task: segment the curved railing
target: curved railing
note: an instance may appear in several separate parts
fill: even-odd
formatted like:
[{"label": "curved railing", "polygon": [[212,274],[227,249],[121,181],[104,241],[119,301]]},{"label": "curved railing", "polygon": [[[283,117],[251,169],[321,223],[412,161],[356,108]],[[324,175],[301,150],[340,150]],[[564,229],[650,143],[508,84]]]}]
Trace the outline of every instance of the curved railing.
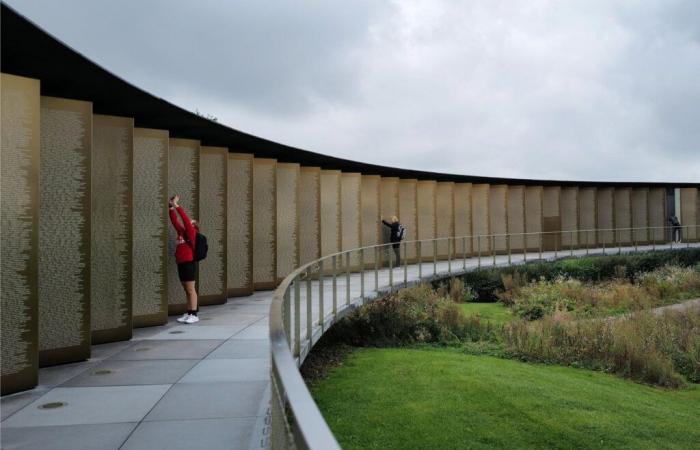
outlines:
[{"label": "curved railing", "polygon": [[[639,227],[527,233],[513,233],[439,238],[402,242],[399,247],[401,263],[396,266],[394,244],[380,244],[331,254],[297,268],[284,279],[274,293],[270,315],[272,410],[271,449],[302,448],[323,450],[340,449],[339,445],[317,407],[298,370],[312,348],[325,331],[353,308],[398,288],[424,281],[459,274],[485,265],[499,266],[523,263],[529,260],[552,260],[561,257],[657,250],[691,246],[691,241],[676,243],[671,240],[674,227]],[[698,242],[700,231],[698,226],[679,227],[683,236],[692,236],[692,242]]]}]

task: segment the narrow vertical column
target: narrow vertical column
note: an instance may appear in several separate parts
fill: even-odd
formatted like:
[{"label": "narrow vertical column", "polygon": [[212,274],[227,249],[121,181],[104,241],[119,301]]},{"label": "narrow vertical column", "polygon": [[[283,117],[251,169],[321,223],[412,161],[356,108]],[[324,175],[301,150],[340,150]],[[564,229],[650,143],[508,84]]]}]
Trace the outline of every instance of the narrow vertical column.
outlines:
[{"label": "narrow vertical column", "polygon": [[691,228],[684,228],[682,239],[687,242],[696,242],[698,239],[698,232],[696,226],[698,223],[698,189],[693,187],[680,189],[681,207],[681,214],[679,218],[682,225]]},{"label": "narrow vertical column", "polygon": [[299,242],[300,264],[305,264],[320,258],[321,254],[320,233],[320,168],[316,167],[301,167],[300,172],[299,215]]},{"label": "narrow vertical column", "polygon": [[[361,245],[361,187],[362,179],[360,173],[342,173],[341,178],[341,227],[342,231],[341,240],[341,249],[344,251],[359,248]],[[355,269],[359,266],[359,254],[352,254],[350,263],[352,268]],[[343,265],[346,261],[343,257]]]},{"label": "narrow vertical column", "polygon": [[[504,235],[508,233],[507,224],[508,224],[507,211],[507,185],[491,185],[489,193],[489,226],[490,234],[499,235]],[[496,252],[502,254],[507,252],[507,242],[504,236],[493,237],[492,244]]]},{"label": "narrow vertical column", "polygon": [[41,97],[40,199],[39,240],[39,365],[44,366],[84,360],[90,357],[90,245],[91,241],[90,222],[92,130],[92,103],[49,97]]},{"label": "narrow vertical column", "polygon": [[[454,188],[455,184],[452,182],[438,182],[436,194],[436,237],[454,237]],[[447,259],[450,252],[454,253],[453,243],[447,240],[443,240],[438,243],[438,257],[441,259]]]},{"label": "narrow vertical column", "polygon": [[561,188],[558,186],[545,186],[543,189],[543,201],[542,206],[543,222],[543,231],[549,233],[543,235],[543,250],[553,251],[556,248],[561,249],[561,243],[560,236],[558,233],[561,229],[561,215],[560,202]]},{"label": "narrow vertical column", "polygon": [[320,179],[320,195],[321,203],[320,205],[321,255],[324,256],[339,252],[341,244],[340,199],[340,178],[341,172],[336,170],[321,170]]},{"label": "narrow vertical column", "polygon": [[665,242],[667,234],[664,229],[668,224],[667,220],[668,216],[666,209],[666,189],[662,187],[657,188],[650,188],[648,196],[648,217],[649,227],[653,227],[650,231],[650,239],[655,243],[661,243]]},{"label": "narrow vertical column", "polygon": [[562,232],[561,239],[562,248],[567,250],[579,247],[578,233],[571,233],[571,231],[578,230],[579,214],[579,203],[578,199],[579,191],[578,187],[569,186],[561,188],[560,201],[560,206],[561,228]]},{"label": "narrow vertical column", "polygon": [[253,154],[229,153],[227,188],[227,291],[229,297],[250,295],[253,291]]},{"label": "narrow vertical column", "polygon": [[255,290],[266,290],[273,289],[276,285],[276,176],[276,159],[255,158],[253,170],[253,285]]},{"label": "narrow vertical column", "polygon": [[[380,187],[381,177],[373,175],[362,175],[361,202],[361,246],[365,247],[378,244],[380,241]],[[373,252],[367,251],[364,256],[365,259],[363,263],[365,267],[373,267]]]},{"label": "narrow vertical column", "polygon": [[133,181],[133,214],[132,237],[133,243],[132,266],[132,310],[134,327],[141,327],[161,325],[167,322],[168,306],[168,265],[173,264],[172,255],[168,253],[168,229],[169,225],[167,201],[168,197],[168,162],[169,134],[167,130],[134,128]]},{"label": "narrow vertical column", "polygon": [[[186,139],[171,139],[169,143],[168,174],[168,196],[180,195],[180,204],[191,219],[199,219],[199,197],[198,193],[199,177],[199,154],[200,148],[199,141]],[[182,314],[187,310],[186,299],[178,274],[174,255],[176,246],[176,233],[173,227],[169,225],[169,245],[168,278],[168,310],[170,315]]]},{"label": "narrow vertical column", "polygon": [[648,206],[649,188],[634,188],[631,194],[632,206],[632,225],[635,229],[633,233],[633,240],[637,245],[650,243],[650,234],[647,228],[649,226],[648,213]]},{"label": "narrow vertical column", "polygon": [[[436,235],[436,204],[437,182],[430,180],[420,180],[417,185],[417,240],[435,239]],[[423,243],[421,252],[423,260],[427,260],[432,261],[434,257],[434,243]]]},{"label": "narrow vertical column", "polygon": [[199,305],[225,304],[227,297],[227,232],[227,203],[228,149],[221,147],[209,147],[201,146],[199,156],[199,187],[198,191],[199,199],[199,228],[201,233],[206,236],[208,244],[208,256],[199,263],[198,278]]},{"label": "narrow vertical column", "polygon": [[[454,224],[455,236],[460,237],[472,236],[471,209],[471,183],[455,183],[454,206]],[[468,239],[458,239],[456,243],[455,252],[461,256],[468,256],[472,254],[472,240],[471,237]]]},{"label": "narrow vertical column", "polygon": [[543,197],[543,186],[527,186],[525,194],[525,223],[527,235],[526,240],[527,250],[531,252],[538,252],[542,245],[542,240],[541,235],[528,233],[539,233],[543,231],[543,213],[542,209]]},{"label": "narrow vertical column", "polygon": [[133,119],[113,116],[95,115],[93,119],[92,189],[91,232],[91,324],[93,344],[131,339],[132,334],[132,273],[131,269],[132,253],[132,229]]},{"label": "narrow vertical column", "polygon": [[[392,216],[399,216],[399,179],[395,177],[382,177],[380,187],[380,216],[385,220],[389,222]],[[381,225],[381,244],[385,244],[390,242],[390,231],[388,227]],[[385,250],[380,252],[380,256],[385,262],[388,255],[388,250],[386,247]]]},{"label": "narrow vertical column", "polygon": [[614,188],[608,187],[601,187],[597,189],[597,215],[596,228],[599,230],[597,234],[597,240],[599,245],[611,246],[615,241],[613,231],[599,231],[602,230],[611,229],[615,227],[614,215]]},{"label": "narrow vertical column", "polygon": [[4,257],[0,258],[1,270],[0,276],[1,338],[2,343],[1,362],[1,394],[5,395],[34,387],[38,381],[38,267],[40,124],[40,84],[38,80],[2,74],[0,96],[0,127],[1,137],[0,168],[1,172],[0,185],[1,219],[0,232]]},{"label": "narrow vertical column", "polygon": [[478,236],[490,235],[490,227],[489,194],[490,184],[473,184],[471,190],[472,219],[473,251],[482,255],[490,253],[491,249],[491,243],[489,238],[478,238]]},{"label": "narrow vertical column", "polygon": [[520,234],[525,232],[525,186],[508,186],[507,197],[507,205],[508,233],[511,235],[509,239],[509,245],[511,252],[521,252],[525,247],[525,240],[524,235]]},{"label": "narrow vertical column", "polygon": [[614,192],[614,213],[615,227],[619,229],[624,229],[617,232],[615,237],[618,244],[625,245],[630,245],[632,242],[632,232],[628,229],[632,227],[631,202],[631,188],[616,188]]},{"label": "narrow vertical column", "polygon": [[[398,217],[401,224],[406,228],[404,241],[411,241],[419,239],[421,226],[419,217],[420,213],[420,209],[418,206],[418,187],[421,183],[414,179],[400,179],[398,187]],[[416,246],[407,244],[406,249],[407,253],[406,257],[408,262],[412,263],[416,261]],[[429,212],[431,207],[428,203],[432,203],[432,208],[434,208],[434,202],[428,202],[422,205],[423,209],[423,213]],[[384,219],[390,222],[390,217]],[[432,220],[434,220],[434,211],[432,215]],[[429,216],[426,220],[431,220]],[[429,248],[424,246],[424,250]],[[432,252],[432,246],[429,247]]]},{"label": "narrow vertical column", "polygon": [[[579,230],[593,230],[596,228],[597,206],[596,198],[597,196],[597,189],[594,187],[584,187],[579,189],[578,199],[579,219],[578,226]],[[579,241],[581,246],[589,248],[597,247],[596,235],[596,231],[582,231],[579,235]]]},{"label": "narrow vertical column", "polygon": [[276,240],[277,246],[277,283],[281,282],[286,276],[299,266],[299,199],[300,165],[295,163],[277,163],[276,170],[276,206],[277,236]]}]

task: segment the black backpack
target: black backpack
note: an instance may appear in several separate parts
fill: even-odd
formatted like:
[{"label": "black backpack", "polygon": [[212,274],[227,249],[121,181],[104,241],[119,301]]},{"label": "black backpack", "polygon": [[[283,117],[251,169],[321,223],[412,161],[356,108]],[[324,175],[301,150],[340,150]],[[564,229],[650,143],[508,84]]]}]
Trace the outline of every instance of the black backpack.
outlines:
[{"label": "black backpack", "polygon": [[406,232],[406,228],[401,224],[399,224],[397,232],[397,236],[399,240],[399,241],[403,241],[405,237]]},{"label": "black backpack", "polygon": [[206,236],[201,233],[197,232],[195,237],[194,256],[194,261],[200,261],[205,259],[207,255],[208,251],[208,245]]}]

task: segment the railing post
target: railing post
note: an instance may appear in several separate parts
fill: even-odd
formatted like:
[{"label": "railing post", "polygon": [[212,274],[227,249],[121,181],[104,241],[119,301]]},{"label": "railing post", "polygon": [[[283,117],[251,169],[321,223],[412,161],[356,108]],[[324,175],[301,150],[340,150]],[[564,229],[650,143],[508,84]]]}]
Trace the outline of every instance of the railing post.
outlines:
[{"label": "railing post", "polygon": [[301,306],[300,283],[300,279],[297,277],[294,281],[294,312],[295,316],[294,341],[294,356],[299,358],[300,354],[301,328],[301,320],[300,316]]},{"label": "railing post", "polygon": [[376,245],[374,248],[374,270],[375,292],[379,293],[378,292],[378,262],[378,248]]},{"label": "railing post", "polygon": [[407,244],[405,241],[403,246],[404,250],[403,258],[404,276],[404,286],[406,286],[408,277],[407,274],[408,259]]},{"label": "railing post", "polygon": [[309,343],[309,351],[312,346],[312,341],[313,331],[312,333],[313,325],[312,300],[312,290],[311,277],[307,275],[306,284],[306,296],[307,318],[307,335],[306,337]]},{"label": "railing post", "polygon": [[527,260],[527,249],[528,251],[527,244],[527,235],[526,233],[522,233],[523,235],[523,261],[526,262]]},{"label": "railing post", "polygon": [[618,251],[618,255],[621,255],[621,248],[622,244],[621,235],[621,231],[619,228],[617,231],[617,237]]},{"label": "railing post", "polygon": [[447,237],[448,257],[448,274],[451,275],[452,273],[451,263],[452,261],[452,249],[451,238]]},{"label": "railing post", "polygon": [[365,291],[365,281],[364,277],[365,273],[365,269],[364,264],[365,264],[364,253],[364,248],[360,248],[360,262],[361,260],[360,269],[360,274],[361,296],[362,302],[364,305]]},{"label": "railing post", "polygon": [[346,254],[346,305],[350,305],[350,294],[351,296],[350,287],[350,254],[349,250]]},{"label": "railing post", "polygon": [[323,260],[320,260],[319,263],[319,323],[322,334],[324,331],[325,322],[324,301],[324,270],[323,266],[324,266]]},{"label": "railing post", "polygon": [[496,236],[492,235],[491,237],[490,235],[490,243],[492,258],[492,264],[495,268],[496,264]]},{"label": "railing post", "polygon": [[337,315],[337,255],[334,254],[332,257],[332,309],[333,318],[335,319]]},{"label": "railing post", "polygon": [[539,259],[542,260],[543,241],[543,236],[544,236],[542,232],[540,232],[539,235]]},{"label": "railing post", "polygon": [[570,233],[570,256],[574,257],[573,256],[574,254],[573,243],[574,233],[572,230]]},{"label": "railing post", "polygon": [[292,348],[292,339],[291,332],[292,328],[291,315],[291,298],[290,287],[288,286],[284,293],[283,298],[283,302],[284,318],[283,318],[286,337],[290,346],[290,351]]},{"label": "railing post", "polygon": [[462,266],[463,270],[466,270],[466,237],[462,237],[463,249],[463,262]]},{"label": "railing post", "polygon": [[433,275],[435,276],[437,272],[437,240],[433,240]]},{"label": "railing post", "polygon": [[419,280],[422,279],[422,243],[421,241],[417,241],[417,254],[418,264]]},{"label": "railing post", "polygon": [[[389,283],[390,291],[393,291],[393,261],[394,257],[390,255],[389,256]],[[392,248],[392,252],[393,250],[393,245],[395,244],[391,244]]]},{"label": "railing post", "polygon": [[480,244],[481,239],[481,235],[478,235],[477,238],[478,256],[478,266],[480,269],[481,265],[481,242]]},{"label": "railing post", "polygon": [[511,265],[511,243],[510,234],[507,234],[506,237],[506,243],[508,255],[508,265]]},{"label": "railing post", "polygon": [[633,229],[632,234],[634,246],[635,252],[638,252],[637,237],[636,229]]},{"label": "railing post", "polygon": [[554,259],[556,260],[558,257],[558,248],[557,241],[558,241],[556,232],[555,234],[554,232]]},{"label": "railing post", "polygon": [[587,231],[585,232],[586,238],[586,255],[590,254],[589,253],[589,237],[590,233]]}]

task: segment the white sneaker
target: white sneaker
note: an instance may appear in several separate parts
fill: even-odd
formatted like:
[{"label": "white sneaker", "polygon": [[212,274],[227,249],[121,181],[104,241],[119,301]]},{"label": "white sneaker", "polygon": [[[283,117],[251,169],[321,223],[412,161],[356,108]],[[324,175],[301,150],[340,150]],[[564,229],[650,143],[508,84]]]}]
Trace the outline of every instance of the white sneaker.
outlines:
[{"label": "white sneaker", "polygon": [[184,322],[186,324],[193,324],[198,322],[199,320],[199,318],[197,316],[193,315],[188,315]]},{"label": "white sneaker", "polygon": [[180,317],[175,320],[180,323],[185,323],[190,314],[186,313]]}]

